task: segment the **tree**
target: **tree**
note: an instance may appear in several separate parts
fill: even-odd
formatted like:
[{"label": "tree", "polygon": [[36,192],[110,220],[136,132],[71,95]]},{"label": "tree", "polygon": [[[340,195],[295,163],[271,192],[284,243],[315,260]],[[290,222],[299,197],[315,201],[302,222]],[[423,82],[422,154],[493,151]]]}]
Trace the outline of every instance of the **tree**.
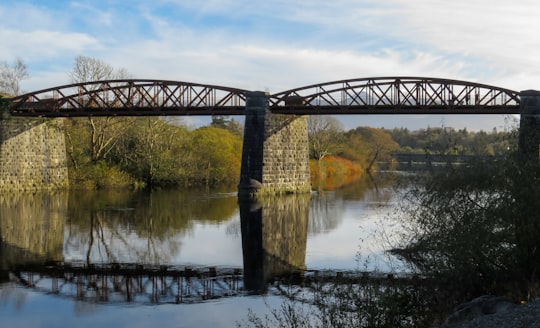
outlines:
[{"label": "tree", "polygon": [[[110,116],[108,117],[88,117],[86,127],[90,130],[91,158],[94,162],[105,159],[112,149],[120,136],[125,133],[134,120],[133,118],[119,118]],[[124,69],[115,70],[111,65],[101,60],[85,56],[76,57],[72,71],[70,72],[71,82],[74,83],[114,79],[123,79],[128,77],[128,72]]]},{"label": "tree", "polygon": [[[446,281],[452,283],[469,297],[474,293],[478,295],[488,293],[521,295],[522,299],[538,297],[538,282],[540,278],[540,240],[540,216],[540,163],[537,156],[532,160],[523,161],[518,152],[505,151],[507,155],[496,160],[472,162],[465,166],[452,167],[446,171],[425,176],[425,182],[418,176],[413,180],[417,183],[409,187],[406,200],[402,204],[404,213],[399,215],[403,220],[405,234],[401,236],[401,246],[393,251],[413,263],[424,274],[435,277],[437,281]],[[508,149],[517,149],[517,130],[505,137]],[[478,133],[479,138],[486,138],[486,133]]]},{"label": "tree", "polygon": [[218,115],[213,115],[212,117],[212,121],[210,125],[210,126],[227,130],[239,136],[243,136],[243,126],[237,121],[233,119],[229,119],[228,116]]},{"label": "tree", "polygon": [[128,171],[138,179],[145,181],[147,186],[158,185],[169,185],[178,184],[182,182],[187,183],[189,176],[188,172],[192,166],[191,154],[188,148],[191,143],[189,132],[186,127],[181,127],[156,117],[138,118],[126,134],[122,136],[114,149],[112,158],[115,162],[120,163],[121,167]]},{"label": "tree", "polygon": [[213,127],[203,127],[192,132],[192,151],[198,168],[191,174],[197,179],[207,185],[228,184],[238,183],[238,178],[240,175],[240,171],[242,151],[242,141],[240,137],[227,130]]},{"label": "tree", "polygon": [[18,58],[11,65],[6,62],[0,62],[0,92],[8,95],[15,96],[20,95],[20,81],[28,78],[29,75],[26,64],[21,60],[23,59]]},{"label": "tree", "polygon": [[399,148],[399,144],[395,142],[390,134],[382,129],[367,127],[359,127],[354,130],[349,131],[348,136],[352,144],[357,145],[363,149],[355,149],[364,159],[364,164],[366,172],[371,172],[376,165],[376,162],[383,160],[387,161],[391,160],[391,153]]},{"label": "tree", "polygon": [[113,66],[101,60],[90,57],[80,55],[75,58],[73,69],[69,74],[72,83],[77,83],[93,81],[106,80],[116,78],[122,78],[122,74],[127,74],[125,70],[120,70],[116,72]]},{"label": "tree", "polygon": [[338,149],[343,130],[342,124],[336,119],[330,116],[309,116],[307,121],[308,131],[310,158],[316,159],[318,161],[322,160],[324,157],[330,155]]}]

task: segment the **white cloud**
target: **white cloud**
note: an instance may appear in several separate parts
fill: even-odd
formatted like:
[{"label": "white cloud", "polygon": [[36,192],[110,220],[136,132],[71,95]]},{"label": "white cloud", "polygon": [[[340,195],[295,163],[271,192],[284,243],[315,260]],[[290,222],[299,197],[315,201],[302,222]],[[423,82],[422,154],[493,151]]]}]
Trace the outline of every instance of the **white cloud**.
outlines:
[{"label": "white cloud", "polygon": [[[537,34],[540,27],[540,6],[537,1],[528,0],[513,2],[499,0],[459,1],[426,0],[404,1],[395,0],[399,25],[395,32],[415,43],[425,44],[428,48],[448,54],[448,57],[457,56],[477,65],[475,72],[481,78],[487,79],[486,83],[503,82],[507,88],[524,89],[532,82],[527,76],[536,76],[540,74],[540,59],[537,55],[540,51]],[[522,72],[528,72],[525,77]]]},{"label": "white cloud", "polygon": [[7,60],[11,58],[22,57],[28,61],[38,61],[43,58],[62,57],[67,54],[77,53],[90,48],[98,48],[100,44],[98,40],[83,33],[77,33],[61,32],[42,30],[36,30],[29,32],[5,29],[0,29],[0,38],[4,44],[0,48],[0,58]]},{"label": "white cloud", "polygon": [[135,1],[128,5],[97,0],[91,3],[73,2],[44,8],[24,1],[0,5],[0,37],[4,43],[0,51],[0,59],[9,61],[21,56],[30,66],[32,79],[23,83],[24,90],[40,89],[64,83],[75,56],[82,54],[92,56],[128,70],[134,77],[179,80],[277,92],[310,84],[351,78],[400,75],[425,76],[470,80],[518,90],[535,88],[540,70],[540,44],[535,41],[539,26],[540,6],[532,0],[510,3],[500,0],[456,1],[427,0],[379,2],[370,0],[300,1],[272,0],[211,0],[204,3],[183,0]]}]

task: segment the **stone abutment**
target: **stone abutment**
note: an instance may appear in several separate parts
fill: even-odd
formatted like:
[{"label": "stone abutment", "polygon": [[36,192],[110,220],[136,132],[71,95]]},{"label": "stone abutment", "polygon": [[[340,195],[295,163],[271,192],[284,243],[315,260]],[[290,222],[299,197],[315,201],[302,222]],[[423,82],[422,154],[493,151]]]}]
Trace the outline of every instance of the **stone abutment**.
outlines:
[{"label": "stone abutment", "polygon": [[19,118],[10,116],[5,113],[0,119],[0,193],[13,192],[28,192],[46,190],[64,189],[69,186],[65,138],[63,128],[63,119]]}]

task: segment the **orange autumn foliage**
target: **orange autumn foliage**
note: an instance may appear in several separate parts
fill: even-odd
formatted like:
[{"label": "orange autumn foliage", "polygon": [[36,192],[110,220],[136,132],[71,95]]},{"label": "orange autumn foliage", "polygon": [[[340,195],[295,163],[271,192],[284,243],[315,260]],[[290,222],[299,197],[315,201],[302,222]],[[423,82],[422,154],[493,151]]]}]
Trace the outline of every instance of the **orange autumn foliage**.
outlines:
[{"label": "orange autumn foliage", "polygon": [[344,158],[335,156],[328,156],[319,161],[310,160],[310,164],[311,182],[313,189],[333,190],[337,189],[354,181],[363,175],[364,171],[359,165],[354,162]]}]

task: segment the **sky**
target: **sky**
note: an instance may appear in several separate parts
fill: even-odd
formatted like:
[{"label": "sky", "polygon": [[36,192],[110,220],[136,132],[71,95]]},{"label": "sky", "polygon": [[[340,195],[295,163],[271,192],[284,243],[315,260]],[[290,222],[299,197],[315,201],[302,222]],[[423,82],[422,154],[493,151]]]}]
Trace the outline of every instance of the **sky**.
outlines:
[{"label": "sky", "polygon": [[[161,79],[217,85],[275,93],[302,86],[345,79],[393,76],[412,76],[446,78],[477,82],[515,90],[540,89],[540,3],[536,0],[384,0],[151,0],[94,0],[90,1],[48,0],[1,0],[0,5],[0,61],[11,63],[20,57],[29,68],[30,78],[21,82],[22,90],[28,92],[69,83],[69,75],[77,56],[82,55],[102,60],[119,69],[123,68],[134,78]],[[513,118],[492,115],[476,116],[439,115],[425,116],[364,116],[338,117],[347,129],[358,126],[419,128],[448,126],[473,130],[505,129]],[[184,118],[191,124],[202,124],[202,118]]]}]

